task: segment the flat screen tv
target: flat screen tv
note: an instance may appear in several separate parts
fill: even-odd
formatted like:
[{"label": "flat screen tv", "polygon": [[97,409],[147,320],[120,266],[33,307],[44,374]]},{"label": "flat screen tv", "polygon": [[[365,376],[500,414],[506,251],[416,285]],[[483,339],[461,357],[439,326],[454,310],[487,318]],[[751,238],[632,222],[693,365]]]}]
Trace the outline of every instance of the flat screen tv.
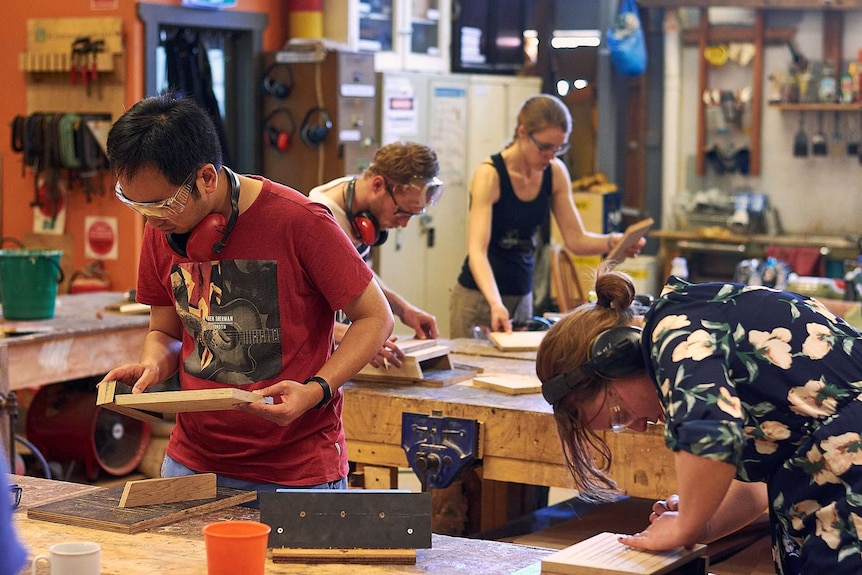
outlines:
[{"label": "flat screen tv", "polygon": [[452,19],[451,68],[452,72],[483,72],[501,74],[516,73],[524,67],[525,56],[523,35],[527,19],[527,0],[452,0]]}]

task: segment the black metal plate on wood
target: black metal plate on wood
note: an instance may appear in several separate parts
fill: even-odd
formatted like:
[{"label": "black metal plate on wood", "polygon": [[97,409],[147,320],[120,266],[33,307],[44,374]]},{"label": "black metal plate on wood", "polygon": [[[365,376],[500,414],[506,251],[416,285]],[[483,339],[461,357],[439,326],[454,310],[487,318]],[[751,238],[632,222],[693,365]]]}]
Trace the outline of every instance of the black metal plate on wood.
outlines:
[{"label": "black metal plate on wood", "polygon": [[268,547],[320,549],[408,549],[431,548],[431,494],[394,490],[324,490],[287,489],[274,492],[260,492],[260,521],[271,526]]}]

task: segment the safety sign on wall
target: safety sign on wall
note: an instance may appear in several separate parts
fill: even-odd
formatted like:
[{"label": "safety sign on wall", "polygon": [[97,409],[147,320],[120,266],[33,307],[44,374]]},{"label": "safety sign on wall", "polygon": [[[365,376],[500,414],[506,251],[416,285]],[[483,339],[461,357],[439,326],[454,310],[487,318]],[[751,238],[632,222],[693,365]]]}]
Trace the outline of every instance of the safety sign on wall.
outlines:
[{"label": "safety sign on wall", "polygon": [[118,259],[118,245],[117,218],[112,217],[89,216],[85,218],[85,257],[94,259],[107,260],[114,260]]}]

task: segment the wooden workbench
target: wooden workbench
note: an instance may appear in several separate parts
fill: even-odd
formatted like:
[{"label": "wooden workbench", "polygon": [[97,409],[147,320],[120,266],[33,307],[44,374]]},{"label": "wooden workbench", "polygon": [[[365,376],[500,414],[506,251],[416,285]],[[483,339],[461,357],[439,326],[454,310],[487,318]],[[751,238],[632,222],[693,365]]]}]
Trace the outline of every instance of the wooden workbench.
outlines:
[{"label": "wooden workbench", "polygon": [[[514,395],[473,387],[471,379],[460,383],[442,387],[366,382],[350,382],[345,386],[344,419],[349,457],[352,462],[382,467],[407,467],[408,463],[401,442],[401,420],[403,411],[427,415],[438,411],[443,416],[477,420],[482,423],[480,452],[482,457],[481,475],[484,482],[498,482],[500,490],[506,484],[571,487],[571,482],[564,468],[562,451],[551,409],[540,394]],[[611,474],[626,493],[630,496],[659,499],[677,491],[671,453],[665,447],[661,426],[655,426],[645,433],[628,432],[606,436],[614,457]],[[520,374],[535,373],[535,363],[518,351],[516,359],[508,359],[487,343],[487,355],[481,352],[482,343],[474,340],[453,340],[451,358],[454,363],[479,367],[486,371]],[[516,505],[505,491],[496,496],[485,493],[482,498],[493,511],[482,510],[481,530],[490,529],[514,517],[504,508],[507,504]]]},{"label": "wooden workbench", "polygon": [[[0,333],[6,333],[6,337],[0,336],[0,398],[5,397],[8,392],[87,377],[99,376],[124,363],[139,360],[149,321],[148,315],[130,315],[107,311],[104,306],[124,299],[125,294],[116,292],[91,293],[59,296],[54,317],[46,320],[22,321],[8,321],[0,318]],[[0,443],[5,444],[8,437],[6,417],[0,417]]]},{"label": "wooden workbench", "polygon": [[[27,508],[88,493],[100,487],[12,475],[11,480],[24,488],[21,505],[13,515],[19,535],[28,548],[30,561],[35,555],[46,553],[50,545],[62,541],[85,540],[101,543],[102,575],[148,575],[157,574],[186,575],[205,575],[207,571],[205,544],[200,530],[208,522],[223,520],[259,520],[258,511],[238,506],[133,535],[120,534],[29,519],[26,515]],[[548,549],[515,544],[444,536],[433,534],[431,549],[417,549],[417,565],[349,565],[349,573],[359,575],[432,574],[458,575],[462,574],[505,575],[526,567],[538,574],[541,558],[552,552]],[[266,564],[266,574],[303,575],[342,575],[346,569],[344,565],[336,564],[313,565],[297,564],[275,564],[269,559]],[[41,564],[39,574],[47,574],[48,568]]]}]

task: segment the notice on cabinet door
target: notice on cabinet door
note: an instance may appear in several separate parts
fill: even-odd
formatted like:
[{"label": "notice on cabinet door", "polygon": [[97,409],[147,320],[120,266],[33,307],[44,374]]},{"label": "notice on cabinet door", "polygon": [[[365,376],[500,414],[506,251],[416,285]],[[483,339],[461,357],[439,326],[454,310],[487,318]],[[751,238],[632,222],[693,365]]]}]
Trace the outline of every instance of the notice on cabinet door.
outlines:
[{"label": "notice on cabinet door", "polygon": [[405,137],[416,137],[418,133],[418,109],[414,85],[408,78],[400,78],[392,76],[386,78],[384,89],[385,104],[383,108],[383,132],[389,138],[400,136]]}]

